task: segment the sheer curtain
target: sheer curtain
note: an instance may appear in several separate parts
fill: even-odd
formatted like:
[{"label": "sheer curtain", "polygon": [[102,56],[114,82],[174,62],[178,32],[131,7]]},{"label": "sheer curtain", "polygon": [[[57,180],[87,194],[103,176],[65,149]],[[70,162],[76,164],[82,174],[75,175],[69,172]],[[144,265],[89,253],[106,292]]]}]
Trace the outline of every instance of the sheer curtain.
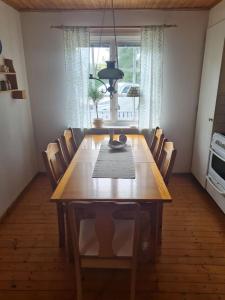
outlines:
[{"label": "sheer curtain", "polygon": [[163,69],[163,50],[164,28],[161,26],[150,26],[142,29],[141,42],[141,73],[140,94],[139,117],[139,128],[153,128],[160,125],[161,104],[162,100],[162,91]]},{"label": "sheer curtain", "polygon": [[89,33],[87,29],[82,27],[76,27],[72,29],[64,29],[64,45],[65,61],[66,83],[67,94],[66,97],[66,109],[68,124],[68,126],[73,127],[86,128],[90,126],[89,115],[88,90],[89,78]]}]

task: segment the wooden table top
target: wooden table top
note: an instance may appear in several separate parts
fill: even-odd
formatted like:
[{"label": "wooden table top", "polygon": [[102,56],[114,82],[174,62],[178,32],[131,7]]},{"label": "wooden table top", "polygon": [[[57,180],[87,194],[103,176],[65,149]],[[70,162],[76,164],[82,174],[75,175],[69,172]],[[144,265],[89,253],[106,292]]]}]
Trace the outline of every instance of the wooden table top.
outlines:
[{"label": "wooden table top", "polygon": [[161,201],[166,202],[170,202],[172,199],[149,149],[143,135],[127,135],[128,139],[127,143],[131,145],[133,153],[135,169],[135,179],[122,179],[100,178],[92,178],[92,175],[102,141],[110,139],[108,135],[86,135],[83,141],[51,198],[53,202],[63,201],[89,200],[93,199],[98,200],[106,200],[127,201],[133,200],[143,202]]}]

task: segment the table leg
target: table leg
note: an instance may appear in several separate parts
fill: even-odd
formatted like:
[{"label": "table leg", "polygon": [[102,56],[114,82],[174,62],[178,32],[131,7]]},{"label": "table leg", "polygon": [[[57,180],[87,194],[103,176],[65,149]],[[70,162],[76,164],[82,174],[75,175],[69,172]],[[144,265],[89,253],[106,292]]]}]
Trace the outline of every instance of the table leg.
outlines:
[{"label": "table leg", "polygon": [[68,206],[66,203],[66,207],[65,211],[66,213],[66,217],[67,231],[66,229],[67,235],[67,250],[68,258],[69,262],[73,262],[74,261],[73,250],[71,234],[69,220]]},{"label": "table leg", "polygon": [[[151,202],[153,203],[146,204],[142,206],[143,212],[144,212],[148,213],[149,217],[150,224],[141,224],[145,226],[142,230],[141,251],[143,252],[142,260],[145,261],[149,261],[155,262],[156,258],[159,253],[160,243],[161,239],[162,217],[162,203],[160,202]],[[146,235],[147,232],[147,236]]]},{"label": "table leg", "polygon": [[65,246],[65,227],[64,210],[64,204],[62,203],[57,203],[57,211],[58,223],[59,239],[59,246],[60,248],[64,248]]},{"label": "table leg", "polygon": [[158,204],[158,244],[161,244],[162,238],[162,229],[163,213],[163,203],[161,202],[159,203]]},{"label": "table leg", "polygon": [[157,230],[158,224],[157,212],[158,210],[157,203],[152,203],[151,206],[149,213],[150,213],[150,226],[151,230],[150,231],[150,240],[149,242],[151,246],[151,258],[152,262],[155,262],[156,258],[157,249],[158,245],[157,238]]},{"label": "table leg", "polygon": [[158,254],[159,254],[161,241],[162,227],[163,206],[163,203],[161,202],[153,202],[150,207],[149,211],[150,217],[150,224],[151,230],[149,243],[152,245],[151,250],[151,254],[152,260],[154,263]]}]

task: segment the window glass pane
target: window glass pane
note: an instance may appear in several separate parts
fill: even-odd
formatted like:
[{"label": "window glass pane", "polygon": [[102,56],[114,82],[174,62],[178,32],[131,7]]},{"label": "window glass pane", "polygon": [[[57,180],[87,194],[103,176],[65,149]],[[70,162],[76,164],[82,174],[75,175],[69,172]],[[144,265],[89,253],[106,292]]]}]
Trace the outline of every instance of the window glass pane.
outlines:
[{"label": "window glass pane", "polygon": [[128,97],[128,93],[131,87],[139,87],[140,77],[140,47],[132,47],[126,46],[128,47],[118,47],[119,68],[124,72],[124,79],[119,81],[117,89],[118,93],[118,105],[117,116],[118,120],[123,121],[121,120],[128,121],[138,121],[138,115],[139,97]]},{"label": "window glass pane", "polygon": [[[106,67],[106,65],[105,61],[109,60],[110,58],[110,51],[109,47],[91,47],[90,50],[90,73],[94,74],[94,76],[96,76],[99,70],[100,70]],[[102,94],[102,99],[98,101],[98,116],[99,118],[103,118],[105,120],[110,120],[110,98],[108,94]],[[93,80],[89,80],[90,87],[95,88],[100,92],[105,90],[104,85],[102,85],[99,81]],[[94,120],[93,119],[97,117],[96,108],[95,104],[91,99],[90,102],[90,117],[92,122]],[[90,92],[89,95],[90,97]]]}]

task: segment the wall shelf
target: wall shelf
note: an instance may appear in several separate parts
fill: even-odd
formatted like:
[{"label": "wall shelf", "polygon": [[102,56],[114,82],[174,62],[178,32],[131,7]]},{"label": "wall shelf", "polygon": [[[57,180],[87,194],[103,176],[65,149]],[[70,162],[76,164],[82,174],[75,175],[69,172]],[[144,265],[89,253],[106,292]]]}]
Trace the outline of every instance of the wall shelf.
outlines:
[{"label": "wall shelf", "polygon": [[18,91],[18,89],[11,89],[9,90],[0,90],[0,94],[1,93],[9,92]]},{"label": "wall shelf", "polygon": [[[26,94],[25,90],[19,90],[18,86],[16,73],[13,65],[13,61],[10,59],[5,59],[7,58],[3,59],[3,65],[7,66],[8,72],[2,72],[1,70],[0,74],[4,75],[5,79],[5,84],[3,81],[3,85],[4,87],[2,91],[0,88],[0,93],[11,92],[11,97],[14,99],[26,99]],[[10,87],[10,89],[5,89],[6,87]]]},{"label": "wall shelf", "polygon": [[16,73],[14,72],[0,72],[0,74],[7,75],[16,75]]},{"label": "wall shelf", "polygon": [[14,99],[18,99],[25,100],[26,98],[26,92],[25,90],[11,89],[12,90],[7,90],[1,91],[0,89],[0,93],[12,92],[11,93],[11,97]]}]

